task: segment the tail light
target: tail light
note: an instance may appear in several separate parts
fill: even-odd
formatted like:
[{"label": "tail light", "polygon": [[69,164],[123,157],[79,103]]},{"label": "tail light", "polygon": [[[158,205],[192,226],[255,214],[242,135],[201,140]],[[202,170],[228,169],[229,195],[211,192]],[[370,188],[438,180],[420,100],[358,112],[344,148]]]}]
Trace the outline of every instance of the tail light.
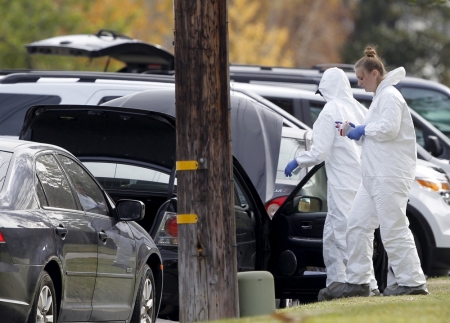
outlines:
[{"label": "tail light", "polygon": [[278,197],[271,200],[267,202],[265,207],[267,212],[268,212],[269,217],[272,219],[274,214],[285,201],[287,197],[288,196],[281,196],[283,197]]},{"label": "tail light", "polygon": [[154,239],[156,245],[165,246],[178,246],[178,233],[177,214],[172,212],[165,212],[162,220],[159,227]]},{"label": "tail light", "polygon": [[6,243],[6,242],[2,233],[0,231],[0,243]]}]

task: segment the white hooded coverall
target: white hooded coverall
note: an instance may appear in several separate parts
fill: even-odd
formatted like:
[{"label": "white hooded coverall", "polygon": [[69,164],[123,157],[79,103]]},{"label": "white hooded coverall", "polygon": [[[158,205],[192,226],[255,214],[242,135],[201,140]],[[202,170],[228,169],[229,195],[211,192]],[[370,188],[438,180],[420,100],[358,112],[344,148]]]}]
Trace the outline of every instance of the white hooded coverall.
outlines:
[{"label": "white hooded coverall", "polygon": [[368,112],[362,124],[366,125],[365,134],[359,141],[362,146],[361,158],[362,180],[348,219],[347,242],[348,249],[347,282],[355,284],[365,284],[370,282],[373,248],[373,231],[380,225],[381,237],[398,285],[413,287],[426,283],[414,241],[406,214],[408,194],[414,180],[416,164],[416,139],[414,127],[408,107],[400,92],[394,87],[405,75],[404,67],[400,67],[387,74],[383,81],[379,84]]},{"label": "white hooded coverall", "polygon": [[319,90],[327,102],[313,126],[313,144],[310,151],[305,151],[296,156],[296,160],[301,168],[317,165],[325,160],[326,173],[328,181],[327,188],[328,211],[324,227],[323,240],[323,256],[327,271],[327,286],[334,282],[344,283],[346,279],[345,273],[346,269],[347,249],[346,241],[347,219],[351,206],[361,181],[360,166],[360,147],[353,141],[341,136],[335,126],[335,121],[353,120],[358,123],[362,122],[368,110],[353,98],[348,78],[342,70],[337,68],[330,68],[325,71],[319,85]]}]

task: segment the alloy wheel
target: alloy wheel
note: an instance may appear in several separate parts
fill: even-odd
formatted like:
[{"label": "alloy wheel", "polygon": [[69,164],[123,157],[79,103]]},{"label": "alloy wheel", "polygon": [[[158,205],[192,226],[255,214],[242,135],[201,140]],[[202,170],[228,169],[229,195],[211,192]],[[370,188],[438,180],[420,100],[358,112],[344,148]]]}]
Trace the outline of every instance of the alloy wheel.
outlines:
[{"label": "alloy wheel", "polygon": [[141,315],[140,323],[153,323],[152,319],[153,317],[154,295],[153,287],[152,282],[149,277],[147,277],[144,283],[144,285],[142,291]]},{"label": "alloy wheel", "polygon": [[52,293],[49,287],[47,286],[43,286],[40,292],[37,306],[36,317],[36,322],[43,323],[47,323],[51,322],[53,323],[53,298]]}]

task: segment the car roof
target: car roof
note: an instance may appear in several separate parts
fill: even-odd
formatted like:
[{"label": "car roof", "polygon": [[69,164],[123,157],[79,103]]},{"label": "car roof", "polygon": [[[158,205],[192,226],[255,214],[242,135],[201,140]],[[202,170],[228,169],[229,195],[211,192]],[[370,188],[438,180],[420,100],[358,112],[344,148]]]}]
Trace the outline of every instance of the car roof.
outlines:
[{"label": "car roof", "polygon": [[[241,82],[249,82],[249,83],[265,81],[267,83],[273,84],[280,83],[284,86],[295,87],[304,86],[305,83],[318,85],[325,69],[332,67],[337,67],[343,69],[350,81],[352,88],[359,88],[357,79],[353,69],[353,65],[349,64],[337,64],[331,63],[318,65],[308,68],[273,67],[253,65],[230,65],[230,79]],[[435,89],[441,90],[450,94],[450,88],[438,82],[412,76],[407,76],[399,82],[399,86],[407,86]]]},{"label": "car roof", "polygon": [[241,90],[246,89],[254,92],[260,95],[263,93],[265,97],[268,96],[280,97],[291,98],[303,98],[312,100],[317,99],[323,101],[325,100],[321,96],[314,93],[315,89],[308,90],[304,89],[295,88],[271,85],[256,84],[248,83],[237,82],[233,82],[229,84],[231,88],[237,90]]},{"label": "car roof", "polygon": [[28,71],[0,70],[0,74],[4,74],[0,80],[0,84],[36,83],[45,82],[69,82],[67,81],[82,83],[96,83],[112,81],[119,82],[153,82],[174,84],[175,80],[173,75],[146,74],[128,73],[106,72],[71,71],[54,71],[32,70]]},{"label": "car roof", "polygon": [[13,153],[19,149],[30,148],[38,150],[49,149],[55,149],[68,152],[66,150],[60,147],[53,145],[43,143],[39,143],[23,140],[12,138],[4,137],[0,136],[0,150],[2,151],[9,152]]}]

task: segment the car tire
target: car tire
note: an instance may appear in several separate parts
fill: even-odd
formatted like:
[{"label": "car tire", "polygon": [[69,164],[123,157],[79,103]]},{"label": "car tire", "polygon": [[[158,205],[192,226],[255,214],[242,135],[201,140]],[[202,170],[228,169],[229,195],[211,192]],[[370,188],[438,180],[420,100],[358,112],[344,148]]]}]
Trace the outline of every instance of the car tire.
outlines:
[{"label": "car tire", "polygon": [[37,283],[38,288],[37,288],[33,299],[33,303],[30,314],[28,319],[28,323],[50,322],[57,323],[57,313],[56,294],[53,282],[50,276],[46,271],[42,271],[39,276]]},{"label": "car tire", "polygon": [[153,274],[149,266],[146,264],[143,268],[143,272],[141,280],[135,302],[132,318],[130,323],[151,323],[155,322],[156,318],[156,305],[155,288],[155,284]]}]

